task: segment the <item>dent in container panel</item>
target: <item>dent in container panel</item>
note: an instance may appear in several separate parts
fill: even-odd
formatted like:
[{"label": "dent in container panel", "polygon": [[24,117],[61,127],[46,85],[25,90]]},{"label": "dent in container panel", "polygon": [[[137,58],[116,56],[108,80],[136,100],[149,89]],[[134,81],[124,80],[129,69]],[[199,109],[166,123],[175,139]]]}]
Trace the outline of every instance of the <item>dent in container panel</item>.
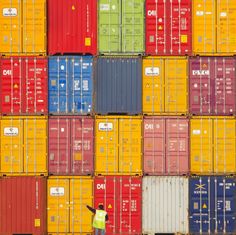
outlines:
[{"label": "dent in container panel", "polygon": [[189,61],[190,87],[189,104],[190,102],[190,113],[197,115],[231,115],[235,114],[236,110],[236,73],[235,75],[236,62],[235,58],[231,57],[191,57]]},{"label": "dent in container panel", "polygon": [[49,118],[48,123],[48,132],[49,138],[48,142],[49,170],[49,174],[64,175],[88,175],[93,173],[93,128],[94,121],[91,117],[77,116],[54,116]]},{"label": "dent in container panel", "polygon": [[191,9],[192,5],[190,0],[146,0],[146,54],[153,55],[187,55],[191,54],[192,50],[192,42],[191,19]]},{"label": "dent in container panel", "polygon": [[49,55],[62,54],[72,53],[89,54],[96,55],[97,51],[97,1],[93,0],[79,0],[81,1],[73,0],[68,1],[60,0],[48,0],[48,51]]},{"label": "dent in container panel", "polygon": [[94,202],[95,209],[101,202],[104,206],[104,209],[108,212],[109,219],[106,224],[106,234],[111,235],[116,235],[120,234],[131,235],[142,234],[142,195],[142,177],[120,176],[107,176],[101,177],[95,177],[94,182],[94,195],[96,195]]},{"label": "dent in container panel", "polygon": [[0,113],[8,115],[14,115],[25,114],[30,115],[47,114],[48,112],[48,62],[46,58],[42,57],[11,57],[7,58],[1,57],[0,62]]}]

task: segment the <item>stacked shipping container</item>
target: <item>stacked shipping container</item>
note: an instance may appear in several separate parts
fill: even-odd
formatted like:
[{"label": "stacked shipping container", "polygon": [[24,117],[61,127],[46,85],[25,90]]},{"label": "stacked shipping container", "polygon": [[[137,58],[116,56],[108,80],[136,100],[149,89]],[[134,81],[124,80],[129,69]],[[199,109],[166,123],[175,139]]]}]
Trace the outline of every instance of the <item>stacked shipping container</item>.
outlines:
[{"label": "stacked shipping container", "polygon": [[[197,0],[83,0],[79,1],[73,0],[0,0],[1,15],[0,20],[1,37],[0,54],[5,56],[0,58],[0,110],[1,114],[0,165],[0,235],[25,234],[93,234],[92,215],[86,208],[87,204],[96,208],[102,203],[109,216],[105,232],[112,235],[161,234],[165,233],[198,234],[236,234],[235,218],[236,128],[236,83],[235,34],[235,0],[215,0],[211,1]],[[48,52],[46,52],[46,34],[48,30]],[[21,212],[26,221],[22,221]]]}]

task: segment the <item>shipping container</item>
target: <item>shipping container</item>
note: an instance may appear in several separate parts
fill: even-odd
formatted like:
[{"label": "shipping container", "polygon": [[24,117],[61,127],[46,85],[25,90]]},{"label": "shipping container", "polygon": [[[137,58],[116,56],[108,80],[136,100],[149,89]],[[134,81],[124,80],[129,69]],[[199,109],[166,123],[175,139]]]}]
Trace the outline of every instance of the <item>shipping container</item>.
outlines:
[{"label": "shipping container", "polygon": [[189,192],[188,185],[188,178],[176,176],[146,176],[143,178],[142,187],[142,229],[144,235],[167,234],[188,234],[189,227],[188,226],[188,204]]},{"label": "shipping container", "polygon": [[95,177],[94,182],[94,204],[96,209],[99,204],[103,204],[104,208],[107,212],[109,219],[106,223],[106,234],[109,235],[133,235],[142,234],[142,177],[120,176],[107,176],[101,177]]},{"label": "shipping container", "polygon": [[151,117],[144,117],[143,124],[143,137],[144,145],[143,143],[144,167],[144,174],[149,175],[181,175],[189,173],[189,121],[187,118],[177,117],[163,117],[153,116]]},{"label": "shipping container", "polygon": [[190,149],[191,163],[191,168],[190,166],[191,173],[202,174],[236,174],[236,119],[231,118],[215,117],[200,117],[191,119],[190,123],[191,129],[190,139],[191,145]]},{"label": "shipping container", "polygon": [[44,57],[2,57],[0,60],[0,113],[7,115],[31,115],[48,114],[48,60]]},{"label": "shipping container", "polygon": [[235,206],[236,198],[236,181],[235,177],[218,176],[211,176],[213,177],[205,176],[199,176],[197,177],[191,177],[189,181],[189,224],[190,234],[236,234],[236,204]]},{"label": "shipping container", "polygon": [[187,0],[146,0],[146,29],[146,55],[190,55],[192,51],[192,41],[191,18],[191,1]]},{"label": "shipping container", "polygon": [[17,55],[24,54],[45,55],[46,53],[46,0],[23,0],[0,0],[1,11],[2,13],[0,16],[0,29],[1,33],[0,50],[0,54],[7,55]]},{"label": "shipping container", "polygon": [[98,32],[99,54],[115,54],[119,53],[134,54],[142,54],[144,50],[144,0],[115,0],[111,1],[105,0],[99,0],[98,13]]},{"label": "shipping container", "polygon": [[1,156],[0,173],[4,175],[47,175],[47,117],[27,116],[10,116],[8,117],[2,117],[1,122]]},{"label": "shipping container", "polygon": [[19,176],[15,177],[1,177],[0,180],[0,235],[24,234],[47,235],[46,216],[46,178],[40,177],[26,177]]},{"label": "shipping container", "polygon": [[49,235],[53,233],[58,234],[92,234],[92,213],[87,209],[86,205],[93,206],[93,179],[90,177],[64,177],[49,177],[47,183],[47,218],[48,224],[47,229]]},{"label": "shipping container", "polygon": [[49,174],[58,175],[88,175],[93,173],[94,139],[94,132],[93,130],[94,122],[93,118],[89,117],[79,116],[55,116],[49,117],[48,124],[48,134],[49,138],[48,143],[48,154]]},{"label": "shipping container", "polygon": [[95,123],[95,174],[100,175],[115,175],[119,174],[128,175],[138,175],[142,174],[142,121],[141,117],[127,116],[96,116]]},{"label": "shipping container", "polygon": [[48,51],[49,55],[74,53],[79,54],[88,54],[97,55],[97,1],[93,0],[48,0],[47,8],[48,12]]},{"label": "shipping container", "polygon": [[167,114],[168,115],[172,114],[176,115],[185,114],[188,112],[188,88],[188,61],[186,57],[145,57],[143,60],[143,113],[149,115]]},{"label": "shipping container", "polygon": [[189,110],[191,114],[198,115],[232,115],[236,113],[236,75],[235,71],[236,65],[236,59],[232,57],[191,57],[189,60],[189,77],[190,81],[189,92]]},{"label": "shipping container", "polygon": [[95,111],[97,114],[101,114],[105,115],[110,114],[141,114],[142,99],[141,92],[142,86],[141,82],[142,78],[142,66],[141,57],[99,57],[95,63],[95,82],[94,86],[95,92]]},{"label": "shipping container", "polygon": [[57,57],[49,57],[49,114],[61,114],[65,115],[72,114],[87,114],[91,112],[92,108],[93,81],[93,60],[92,56],[61,56]]},{"label": "shipping container", "polygon": [[213,1],[197,0],[193,0],[193,38],[193,53],[201,55],[204,54],[236,54],[236,36],[235,32],[236,28],[236,2],[233,0],[217,0]]}]

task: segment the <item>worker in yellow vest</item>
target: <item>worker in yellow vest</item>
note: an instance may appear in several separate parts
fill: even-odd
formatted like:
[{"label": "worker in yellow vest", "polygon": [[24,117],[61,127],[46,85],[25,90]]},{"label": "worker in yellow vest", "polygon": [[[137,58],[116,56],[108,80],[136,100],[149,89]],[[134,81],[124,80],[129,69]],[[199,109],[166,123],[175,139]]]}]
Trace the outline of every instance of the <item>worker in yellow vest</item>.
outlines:
[{"label": "worker in yellow vest", "polygon": [[98,209],[95,209],[87,205],[87,207],[90,211],[94,213],[93,226],[95,229],[95,235],[98,235],[100,231],[100,235],[105,235],[105,224],[108,219],[108,217],[107,213],[104,209],[104,208],[103,204],[99,204]]}]

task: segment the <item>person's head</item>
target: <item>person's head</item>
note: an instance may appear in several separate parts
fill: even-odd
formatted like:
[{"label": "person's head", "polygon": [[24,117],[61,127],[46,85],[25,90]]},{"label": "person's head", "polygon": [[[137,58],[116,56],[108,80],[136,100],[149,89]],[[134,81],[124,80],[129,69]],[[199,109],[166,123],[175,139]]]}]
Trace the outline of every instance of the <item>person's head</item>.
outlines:
[{"label": "person's head", "polygon": [[104,210],[104,208],[103,204],[99,204],[98,207],[100,210]]}]

